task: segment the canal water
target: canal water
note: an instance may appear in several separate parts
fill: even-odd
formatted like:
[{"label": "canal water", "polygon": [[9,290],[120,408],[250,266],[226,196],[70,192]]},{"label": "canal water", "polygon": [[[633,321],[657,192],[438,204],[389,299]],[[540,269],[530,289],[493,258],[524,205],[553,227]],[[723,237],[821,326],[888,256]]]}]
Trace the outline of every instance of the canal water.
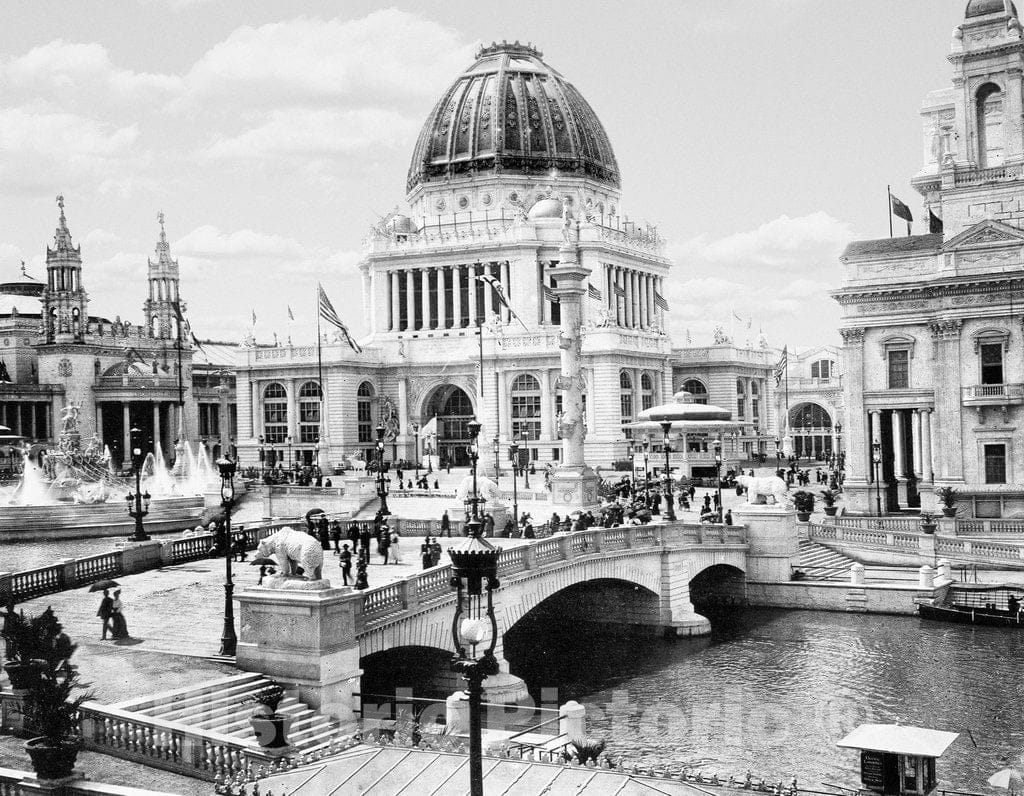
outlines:
[{"label": "canal water", "polygon": [[797,777],[801,788],[820,789],[824,782],[856,787],[860,779],[857,753],[837,748],[834,743],[860,723],[902,723],[962,733],[938,765],[943,787],[992,793],[985,780],[1024,753],[1024,679],[1021,675],[1024,632],[927,622],[913,617],[757,609],[743,609],[713,617],[713,634],[708,640],[676,641],[576,632],[570,620],[541,638],[512,633],[506,644],[506,655],[533,690],[542,686],[559,686],[561,699],[577,699],[588,707],[588,733],[607,740],[609,753],[631,764],[686,764],[725,776],[748,770],[772,783]]}]

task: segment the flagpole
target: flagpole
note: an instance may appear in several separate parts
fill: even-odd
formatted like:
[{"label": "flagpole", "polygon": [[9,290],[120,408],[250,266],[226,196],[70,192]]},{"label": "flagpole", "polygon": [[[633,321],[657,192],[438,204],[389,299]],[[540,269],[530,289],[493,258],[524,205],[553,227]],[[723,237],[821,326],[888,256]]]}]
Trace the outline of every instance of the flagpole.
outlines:
[{"label": "flagpole", "polygon": [[[318,379],[319,383],[320,403],[320,428],[318,431],[318,442],[322,441],[324,437],[325,425],[324,402],[324,392],[325,392],[322,367],[322,353],[320,299],[320,293],[321,287],[318,282],[317,291],[316,304],[317,326]],[[322,467],[318,456],[317,467]]]},{"label": "flagpole", "polygon": [[[790,443],[792,446],[792,441],[790,433],[790,410],[789,389],[788,366],[788,344],[784,348],[786,353],[784,366],[785,368],[785,394],[786,416],[786,437],[790,437]],[[792,456],[792,449],[790,452]]]},{"label": "flagpole", "polygon": [[887,204],[889,227],[889,235],[891,239],[893,237],[892,214],[892,206],[891,185],[887,185]]}]

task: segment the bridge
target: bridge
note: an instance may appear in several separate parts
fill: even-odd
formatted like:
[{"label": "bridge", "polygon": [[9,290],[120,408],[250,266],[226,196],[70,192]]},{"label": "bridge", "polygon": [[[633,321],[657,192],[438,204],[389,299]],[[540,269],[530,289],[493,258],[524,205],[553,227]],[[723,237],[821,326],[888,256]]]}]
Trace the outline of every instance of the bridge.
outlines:
[{"label": "bridge", "polygon": [[[590,529],[508,547],[500,553],[495,609],[500,635],[495,652],[502,672],[486,681],[488,701],[515,701],[526,697],[526,684],[510,673],[501,638],[525,618],[543,607],[559,609],[557,601],[567,596],[584,601],[590,613],[604,623],[633,625],[674,636],[704,635],[710,631],[710,623],[693,608],[691,583],[711,588],[739,581],[748,568],[746,530],[741,526],[667,523]],[[236,594],[242,610],[236,664],[298,689],[303,701],[344,721],[353,720],[354,700],[364,676],[372,680],[376,669],[389,656],[411,654],[420,669],[429,668],[431,656],[437,663],[435,685],[460,687],[446,670],[452,654],[451,627],[455,596],[450,584],[451,566],[437,566],[398,582],[361,592],[346,587],[317,590],[252,588]]]}]

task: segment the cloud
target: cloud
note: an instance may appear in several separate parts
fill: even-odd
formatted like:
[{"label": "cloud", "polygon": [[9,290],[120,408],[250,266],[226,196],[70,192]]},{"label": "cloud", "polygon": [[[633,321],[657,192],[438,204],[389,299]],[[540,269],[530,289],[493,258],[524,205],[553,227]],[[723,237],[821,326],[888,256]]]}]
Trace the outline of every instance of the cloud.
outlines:
[{"label": "cloud", "polygon": [[839,284],[838,256],[853,235],[850,225],[820,211],[800,217],[781,216],[754,229],[711,240],[704,235],[669,246],[669,253],[675,264],[665,287],[671,310],[672,333],[677,343],[685,342],[688,332],[696,345],[710,342],[716,325],[735,337],[738,344],[755,343],[762,329],[772,343],[782,344],[786,339],[818,339],[834,337],[840,310],[828,293]]},{"label": "cloud", "polygon": [[224,233],[212,225],[204,225],[193,230],[172,244],[172,251],[177,254],[207,260],[234,259],[242,258],[277,259],[285,258],[290,259],[300,258],[308,254],[306,247],[293,239],[274,234],[269,234],[247,229]]}]

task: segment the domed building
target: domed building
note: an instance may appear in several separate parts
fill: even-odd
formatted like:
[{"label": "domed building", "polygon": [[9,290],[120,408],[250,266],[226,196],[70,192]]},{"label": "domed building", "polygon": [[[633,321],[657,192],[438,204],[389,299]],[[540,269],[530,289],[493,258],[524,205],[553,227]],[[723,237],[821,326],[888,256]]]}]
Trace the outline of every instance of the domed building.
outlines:
[{"label": "domed building", "polygon": [[626,455],[631,425],[640,411],[671,398],[671,343],[665,332],[664,282],[671,266],[656,228],[632,221],[622,210],[619,166],[604,126],[583,95],[530,45],[503,42],[480,48],[473,63],[441,94],[412,148],[404,206],[369,230],[360,267],[367,325],[373,332],[359,356],[341,342],[324,350],[325,440],[316,433],[317,347],[247,351],[248,363],[239,370],[239,394],[252,397],[238,406],[242,464],[285,456],[338,462],[343,454],[374,455],[375,427],[381,421],[387,430],[388,457],[412,459],[429,451],[457,465],[467,463],[468,420],[482,421],[480,465],[493,473],[496,461],[507,463],[507,443],[519,439],[538,464],[561,461],[562,401],[559,328],[561,315],[553,269],[568,256],[586,272],[581,345],[586,461],[605,465]]}]

